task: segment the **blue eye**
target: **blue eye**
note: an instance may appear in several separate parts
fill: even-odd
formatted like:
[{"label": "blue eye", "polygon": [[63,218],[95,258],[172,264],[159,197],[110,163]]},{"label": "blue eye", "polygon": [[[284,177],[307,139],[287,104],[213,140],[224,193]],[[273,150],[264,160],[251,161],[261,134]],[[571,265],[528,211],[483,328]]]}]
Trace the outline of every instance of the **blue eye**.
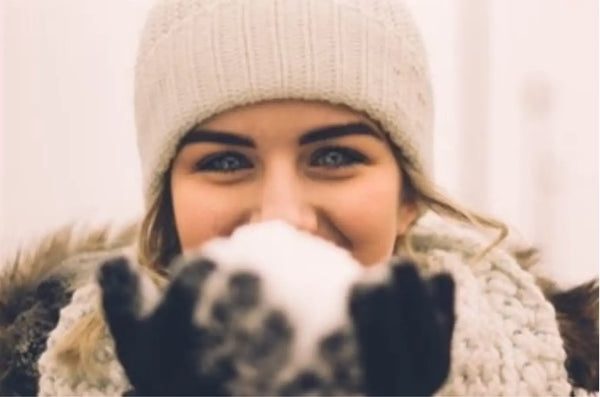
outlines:
[{"label": "blue eye", "polygon": [[364,155],[352,149],[339,147],[328,147],[319,149],[312,154],[310,160],[310,165],[313,166],[329,168],[340,168],[349,166],[360,163],[365,163],[367,159]]},{"label": "blue eye", "polygon": [[223,153],[213,154],[201,160],[196,164],[195,168],[197,171],[229,173],[238,171],[244,169],[252,168],[252,165],[248,159],[240,153],[232,152],[225,152]]}]

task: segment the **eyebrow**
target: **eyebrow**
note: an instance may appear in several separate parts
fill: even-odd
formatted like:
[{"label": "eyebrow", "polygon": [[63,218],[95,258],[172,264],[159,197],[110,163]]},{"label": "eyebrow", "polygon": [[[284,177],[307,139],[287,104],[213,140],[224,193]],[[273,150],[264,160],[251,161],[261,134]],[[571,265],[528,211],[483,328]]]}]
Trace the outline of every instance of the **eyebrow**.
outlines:
[{"label": "eyebrow", "polygon": [[[383,137],[374,128],[363,122],[352,123],[322,127],[310,131],[300,137],[298,141],[299,145],[304,145],[324,140],[353,135],[368,135],[383,141]],[[191,131],[187,133],[179,143],[177,149],[178,151],[187,144],[207,142],[217,143],[255,148],[256,145],[253,139],[229,132],[211,130],[194,127]]]},{"label": "eyebrow", "polygon": [[382,136],[375,131],[372,127],[365,123],[361,122],[329,126],[320,128],[310,131],[299,138],[299,144],[302,145],[324,140],[329,139],[352,135],[369,135],[381,140],[383,140]]},{"label": "eyebrow", "polygon": [[253,140],[233,133],[210,130],[202,129],[195,126],[191,131],[187,133],[179,143],[177,149],[178,150],[188,144],[193,143],[211,142],[255,148],[256,146]]}]

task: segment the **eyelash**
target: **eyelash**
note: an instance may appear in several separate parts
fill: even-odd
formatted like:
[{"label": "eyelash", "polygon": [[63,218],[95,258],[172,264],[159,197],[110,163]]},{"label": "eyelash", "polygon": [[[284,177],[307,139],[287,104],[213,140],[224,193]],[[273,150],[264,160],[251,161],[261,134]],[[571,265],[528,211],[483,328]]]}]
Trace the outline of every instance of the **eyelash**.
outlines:
[{"label": "eyelash", "polygon": [[[367,162],[367,157],[361,153],[352,149],[341,147],[326,147],[316,150],[310,157],[310,162],[311,166],[333,169],[348,167],[358,164],[363,164]],[[232,151],[227,151],[210,155],[200,161],[195,165],[195,169],[200,172],[210,172],[231,173],[245,169],[252,168],[252,165],[246,156],[238,152]],[[317,164],[325,155],[332,153],[341,154],[345,160],[342,164],[337,163],[333,165]],[[231,168],[229,163],[228,168],[224,169],[219,167],[215,167],[215,163],[228,158],[235,159],[238,163],[237,168]],[[338,156],[338,160],[341,158]]]},{"label": "eyelash", "polygon": [[320,157],[319,156],[331,153],[336,153],[341,154],[346,157],[347,162],[342,165],[332,165],[334,166],[319,165],[325,168],[338,168],[347,167],[358,164],[365,164],[367,161],[367,157],[363,154],[355,150],[343,147],[331,146],[333,147],[327,147],[321,148],[315,151],[310,157],[310,162],[312,167],[313,161]]}]

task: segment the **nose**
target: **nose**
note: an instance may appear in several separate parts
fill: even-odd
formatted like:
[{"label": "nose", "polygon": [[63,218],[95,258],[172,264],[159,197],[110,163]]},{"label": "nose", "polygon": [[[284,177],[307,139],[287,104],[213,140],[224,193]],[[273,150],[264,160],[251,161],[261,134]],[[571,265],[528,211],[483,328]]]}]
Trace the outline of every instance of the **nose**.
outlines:
[{"label": "nose", "polygon": [[253,209],[250,222],[262,222],[270,220],[281,220],[290,224],[298,229],[309,233],[316,234],[318,225],[317,213],[314,205],[309,198],[310,194],[302,184],[300,178],[291,167],[279,166],[281,167],[274,167],[266,171],[259,185],[259,191],[256,195],[256,202]]}]

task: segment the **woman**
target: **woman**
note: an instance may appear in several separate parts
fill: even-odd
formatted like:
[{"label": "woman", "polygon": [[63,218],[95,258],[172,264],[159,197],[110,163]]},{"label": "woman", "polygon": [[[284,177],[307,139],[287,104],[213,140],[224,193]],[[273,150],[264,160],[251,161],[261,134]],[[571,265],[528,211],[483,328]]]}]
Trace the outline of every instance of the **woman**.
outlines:
[{"label": "woman", "polygon": [[135,111],[147,213],[140,227],[111,238],[104,231],[73,243],[70,229],[56,235],[29,257],[18,257],[3,280],[0,340],[2,352],[2,394],[118,394],[130,389],[131,368],[120,364],[106,323],[95,272],[100,263],[137,248],[137,261],[160,287],[169,287],[168,267],[173,258],[215,237],[228,236],[241,225],[277,219],[340,246],[364,266],[390,262],[393,255],[411,255],[424,273],[450,272],[456,284],[456,322],[449,379],[438,392],[442,394],[567,394],[579,388],[598,390],[597,283],[592,283],[562,294],[518,266],[532,250],[514,251],[504,242],[508,229],[501,223],[463,208],[437,192],[429,176],[432,150],[432,97],[424,52],[415,26],[400,2],[390,0],[175,0],[159,2],[152,10],[142,36],[137,62]]}]

